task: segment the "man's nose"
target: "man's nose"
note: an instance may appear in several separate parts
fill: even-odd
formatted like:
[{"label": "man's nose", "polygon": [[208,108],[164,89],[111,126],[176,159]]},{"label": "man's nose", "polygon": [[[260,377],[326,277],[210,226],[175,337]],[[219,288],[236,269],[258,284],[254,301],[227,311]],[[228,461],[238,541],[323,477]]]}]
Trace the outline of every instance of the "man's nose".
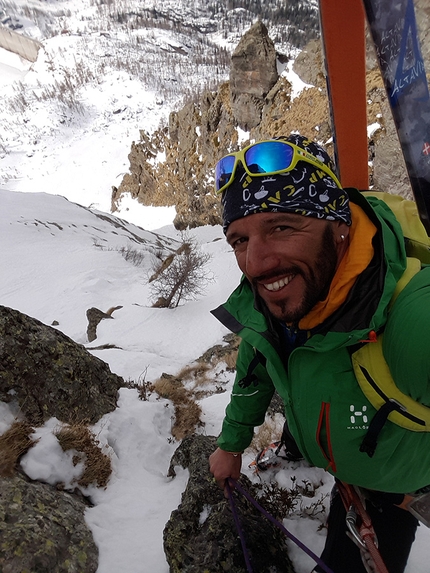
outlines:
[{"label": "man's nose", "polygon": [[248,242],[246,256],[246,265],[245,274],[250,277],[257,278],[273,271],[280,266],[279,257],[269,246],[265,241],[259,238],[250,238]]}]

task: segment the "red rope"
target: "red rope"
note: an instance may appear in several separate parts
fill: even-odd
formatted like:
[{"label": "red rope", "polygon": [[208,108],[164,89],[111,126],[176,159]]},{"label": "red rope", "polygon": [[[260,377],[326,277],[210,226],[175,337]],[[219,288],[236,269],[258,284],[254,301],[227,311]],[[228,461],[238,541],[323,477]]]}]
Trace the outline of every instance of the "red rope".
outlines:
[{"label": "red rope", "polygon": [[[358,536],[354,532],[350,535],[358,546],[363,556],[369,567],[369,571],[373,571],[376,573],[389,573],[377,547],[377,538],[369,515],[366,510],[362,499],[353,486],[342,482],[337,482],[338,489],[348,515],[354,509],[360,519],[357,529]],[[368,558],[370,555],[370,564]],[[352,527],[349,531],[353,531]]]}]

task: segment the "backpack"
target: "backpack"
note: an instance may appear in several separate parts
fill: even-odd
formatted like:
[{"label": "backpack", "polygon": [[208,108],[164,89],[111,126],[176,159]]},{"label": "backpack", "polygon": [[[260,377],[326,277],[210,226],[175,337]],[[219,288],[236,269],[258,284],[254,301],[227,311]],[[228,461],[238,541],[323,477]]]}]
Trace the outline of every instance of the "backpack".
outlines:
[{"label": "backpack", "polygon": [[[377,439],[387,419],[406,429],[417,432],[430,432],[430,407],[421,404],[402,392],[396,385],[392,377],[388,366],[384,358],[382,348],[383,334],[379,334],[374,342],[364,344],[360,349],[352,353],[351,358],[354,372],[361,389],[372,405],[377,411],[369,425],[368,431],[360,447],[360,451],[367,453],[369,457],[373,457],[377,444]],[[416,273],[420,271],[423,265],[430,264],[430,240],[423,225],[420,220],[415,202],[406,200],[399,196],[383,193],[363,192],[364,196],[375,196],[383,200],[393,212],[401,226],[405,239],[407,257],[407,268],[398,282],[394,293],[389,305],[389,311],[400,293]]]},{"label": "backpack", "polygon": [[398,195],[395,195],[384,192],[377,192],[368,191],[360,193],[366,197],[375,197],[385,202],[393,212],[396,218],[400,224],[405,238],[405,243],[407,256],[416,258],[424,264],[430,264],[430,239],[420,219],[417,207],[415,201],[407,200]]}]

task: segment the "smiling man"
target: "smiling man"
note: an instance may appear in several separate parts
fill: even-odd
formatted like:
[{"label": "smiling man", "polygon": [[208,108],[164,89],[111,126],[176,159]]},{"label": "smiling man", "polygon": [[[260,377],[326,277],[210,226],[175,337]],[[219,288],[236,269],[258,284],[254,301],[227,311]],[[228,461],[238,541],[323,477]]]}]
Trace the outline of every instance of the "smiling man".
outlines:
[{"label": "smiling man", "polygon": [[234,250],[239,267],[249,281],[254,290],[265,303],[270,313],[279,320],[289,323],[294,323],[304,316],[321,300],[326,298],[330,284],[339,263],[347,247],[348,225],[342,221],[335,222],[289,213],[280,213],[256,214],[233,221],[226,232],[227,240]]},{"label": "smiling man", "polygon": [[287,424],[300,452],[310,464],[327,469],[337,480],[328,520],[328,537],[322,558],[334,573],[366,573],[364,561],[369,560],[368,550],[357,547],[346,533],[345,518],[352,486],[358,488],[379,540],[380,571],[403,573],[418,522],[405,508],[406,494],[415,494],[430,485],[430,433],[411,431],[379,415],[358,384],[357,364],[360,348],[370,346],[384,330],[383,355],[376,360],[378,377],[384,367],[404,392],[430,406],[430,354],[428,347],[430,328],[430,308],[430,267],[416,272],[393,304],[396,285],[407,269],[404,238],[392,211],[380,198],[366,198],[354,189],[344,190],[334,173],[331,159],[322,147],[298,134],[257,143],[221,159],[215,169],[216,189],[222,197],[224,231],[243,274],[242,282],[225,304],[212,312],[222,323],[242,338],[237,361],[237,375],[216,450],[210,457],[210,469],[222,488],[228,478],[239,479],[242,451],[250,444],[255,427],[262,424],[275,389],[283,399]]}]

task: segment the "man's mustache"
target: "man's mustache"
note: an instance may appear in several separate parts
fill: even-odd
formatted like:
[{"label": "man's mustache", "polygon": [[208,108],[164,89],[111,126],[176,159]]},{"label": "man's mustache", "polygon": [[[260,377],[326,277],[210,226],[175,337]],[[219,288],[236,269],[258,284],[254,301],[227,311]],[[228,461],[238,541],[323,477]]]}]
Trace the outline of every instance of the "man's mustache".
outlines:
[{"label": "man's mustache", "polygon": [[278,279],[285,276],[303,274],[302,270],[297,267],[292,267],[288,268],[278,269],[253,278],[251,282],[253,286],[257,286],[258,282],[269,281],[272,279]]}]

